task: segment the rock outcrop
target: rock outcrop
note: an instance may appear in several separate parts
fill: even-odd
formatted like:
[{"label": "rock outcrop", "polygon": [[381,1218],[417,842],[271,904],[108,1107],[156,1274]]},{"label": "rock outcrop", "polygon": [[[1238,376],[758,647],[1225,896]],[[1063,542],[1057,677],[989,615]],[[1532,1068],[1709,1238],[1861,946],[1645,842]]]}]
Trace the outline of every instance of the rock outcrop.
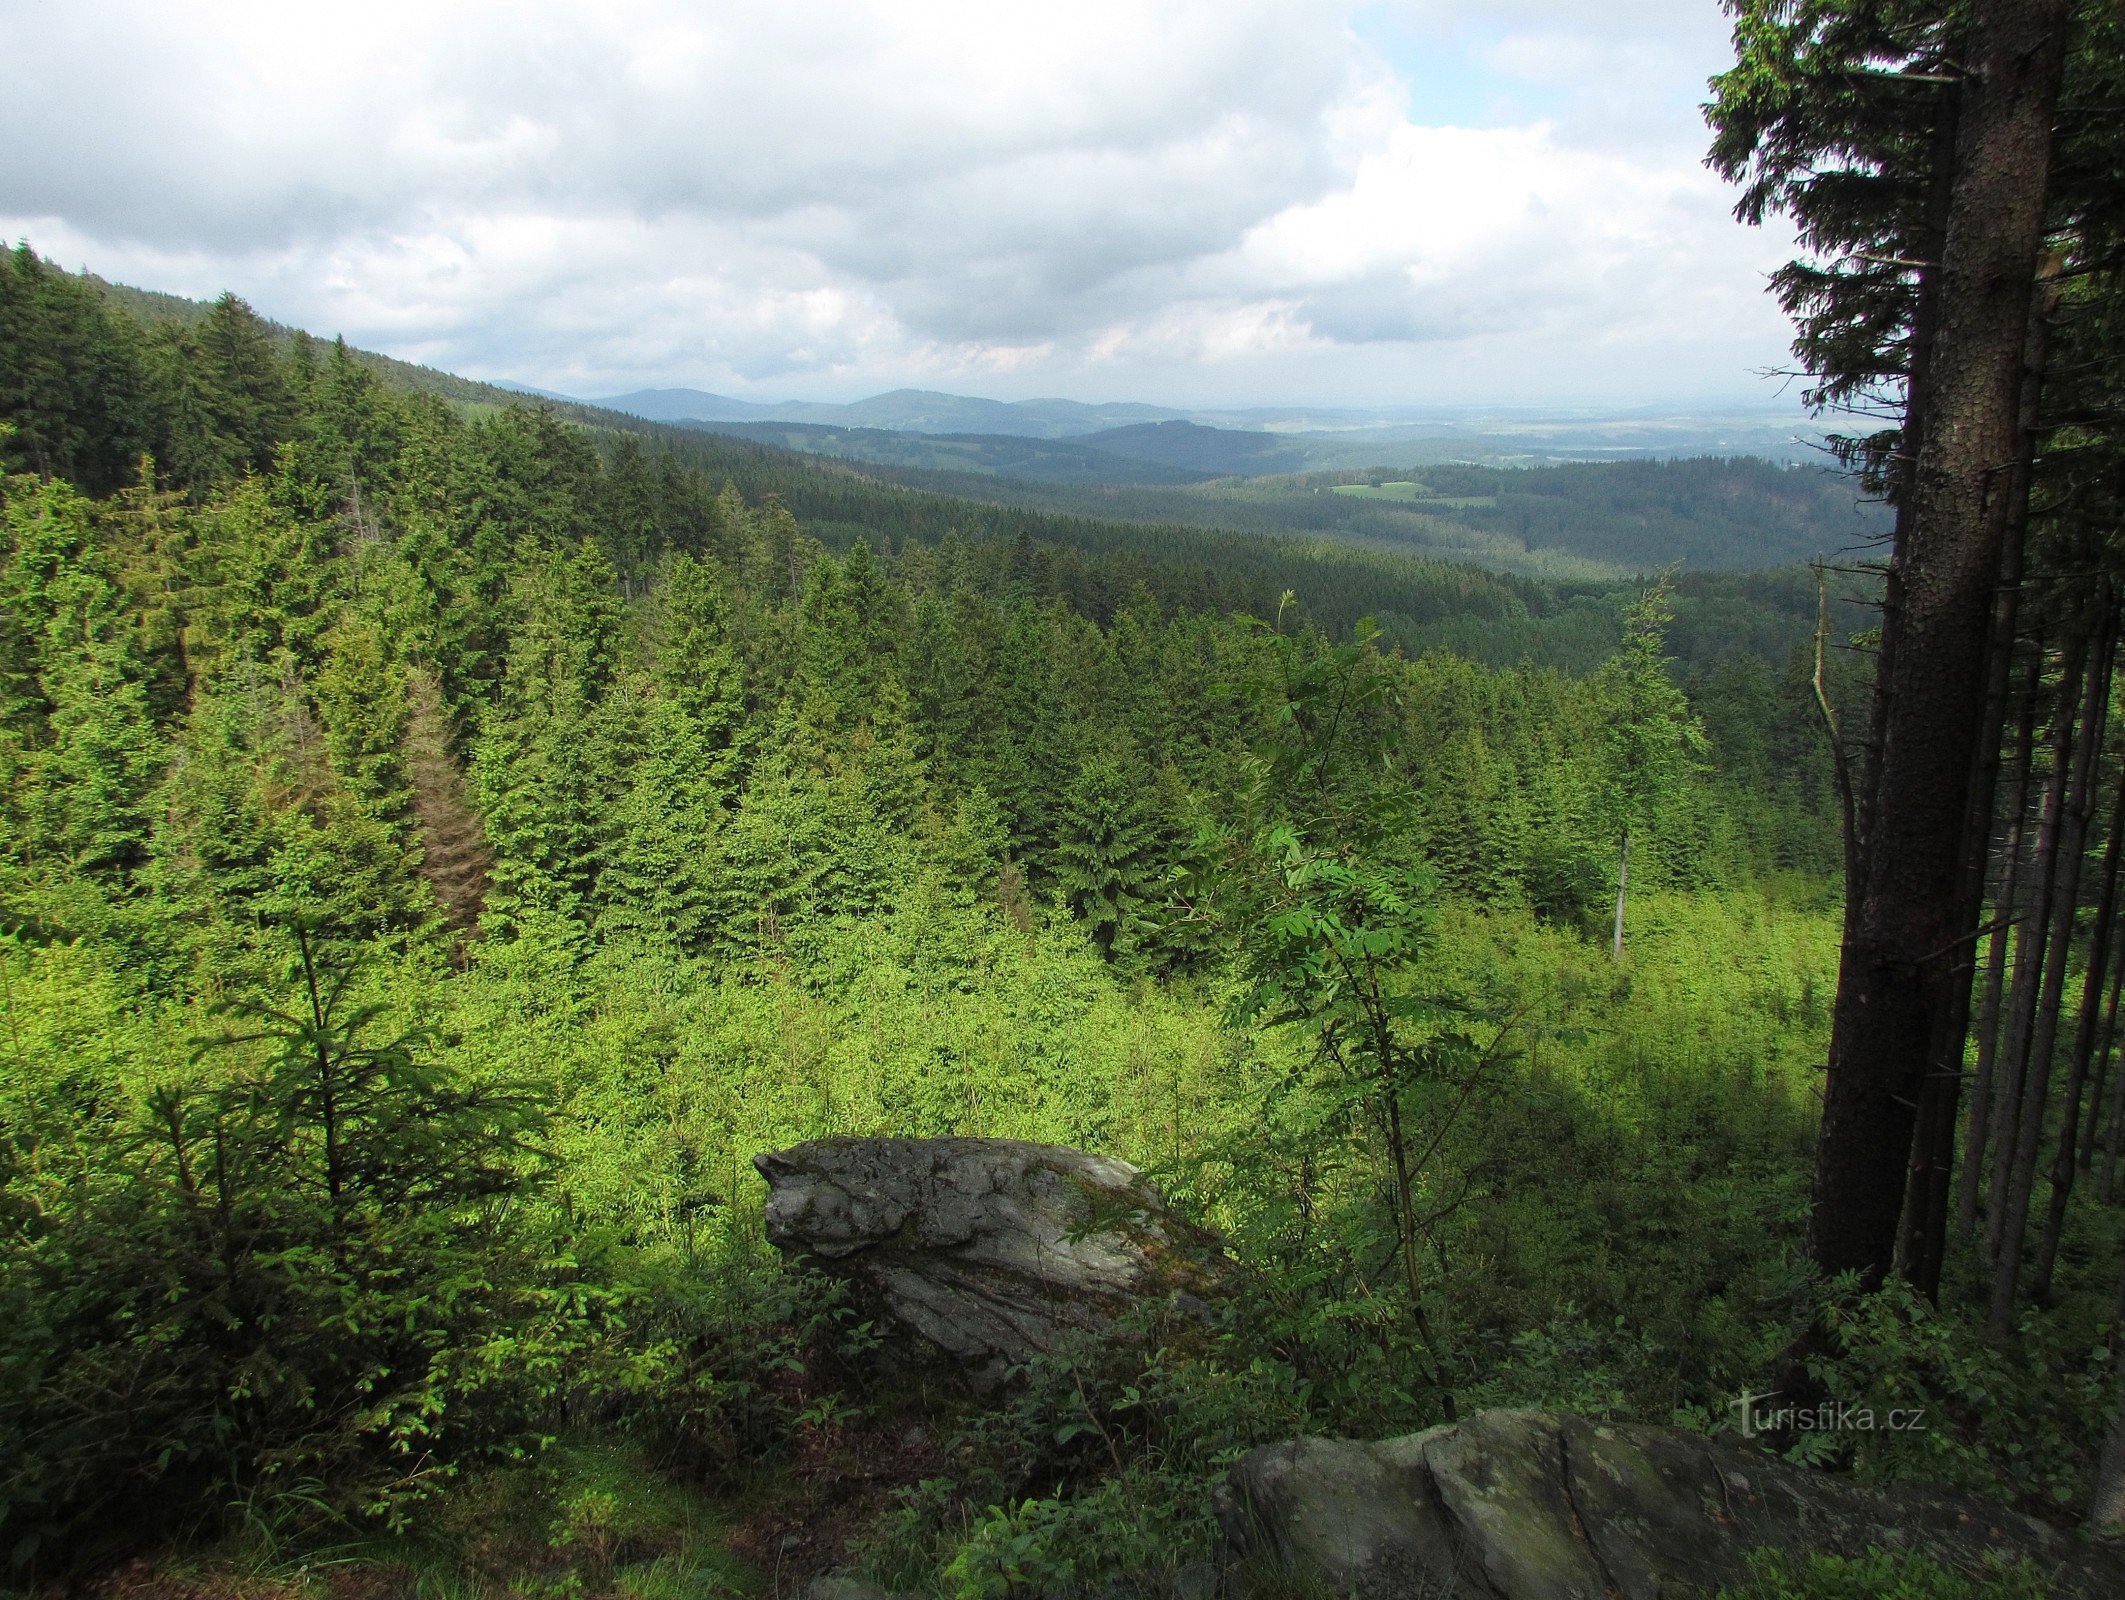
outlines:
[{"label": "rock outcrop", "polygon": [[912,1600],[912,1598],[895,1594],[866,1579],[846,1574],[830,1574],[812,1578],[798,1591],[800,1600]]},{"label": "rock outcrop", "polygon": [[1324,1592],[1382,1600],[1668,1600],[1712,1594],[1747,1577],[1746,1556],[1759,1547],[1857,1555],[1872,1547],[1919,1547],[1946,1564],[1973,1570],[1990,1552],[2034,1561],[2063,1594],[2125,1595],[2125,1559],[1975,1497],[1905,1488],[1871,1490],[1732,1443],[1650,1425],[1604,1425],[1544,1412],[1491,1410],[1458,1423],[1374,1444],[1307,1438],[1257,1449],[1237,1463],[1218,1493],[1219,1516],[1234,1561],[1283,1570]]},{"label": "rock outcrop", "polygon": [[1082,1340],[1111,1338],[1119,1318],[1137,1308],[1197,1316],[1229,1264],[1210,1235],[1174,1215],[1138,1171],[1124,1162],[1062,1147],[979,1138],[842,1138],[810,1142],[754,1158],[770,1189],[765,1211],[768,1238],[782,1251],[847,1278],[884,1319],[942,1351],[976,1378]]}]

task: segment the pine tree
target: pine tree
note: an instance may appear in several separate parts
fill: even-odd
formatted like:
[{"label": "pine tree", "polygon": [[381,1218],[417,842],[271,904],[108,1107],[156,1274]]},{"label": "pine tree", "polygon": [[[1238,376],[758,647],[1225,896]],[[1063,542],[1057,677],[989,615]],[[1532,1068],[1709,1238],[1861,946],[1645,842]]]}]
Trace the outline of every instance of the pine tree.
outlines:
[{"label": "pine tree", "polygon": [[942,878],[948,901],[966,907],[997,904],[1001,874],[1009,841],[1000,811],[985,789],[977,784],[959,793],[951,802],[949,812],[937,822],[929,852]]},{"label": "pine tree", "polygon": [[718,889],[722,878],[721,839],[729,794],[723,781],[721,751],[709,742],[699,721],[676,700],[644,682],[623,687],[622,694],[640,697],[626,730],[634,758],[611,822],[611,836],[597,881],[597,930],[602,938],[635,937],[669,945],[691,955],[705,952],[714,937]]},{"label": "pine tree", "polygon": [[0,434],[0,471],[17,467],[69,479],[91,494],[104,494],[131,481],[142,452],[152,447],[150,402],[139,337],[128,321],[107,313],[93,287],[49,267],[24,243],[0,259],[0,418],[7,418],[7,430]]},{"label": "pine tree", "polygon": [[1146,909],[1159,902],[1166,864],[1160,859],[1155,832],[1142,807],[1150,778],[1139,763],[1110,750],[1088,757],[1061,801],[1052,871],[1066,907],[1084,926],[1105,959],[1126,961],[1138,956],[1153,926]]},{"label": "pine tree", "polygon": [[298,470],[309,472],[339,501],[357,539],[380,538],[379,516],[400,472],[406,449],[404,412],[367,368],[357,362],[342,339],[334,341],[322,365],[314,364],[314,348],[304,341],[296,348],[312,353],[313,364],[306,379],[297,375],[291,363],[290,382],[298,394],[301,423],[294,447],[298,452]]},{"label": "pine tree", "polygon": [[[1931,1079],[1945,1057],[1959,1067],[1969,968],[1937,954],[1964,949],[1980,913],[1972,820],[1990,818],[1992,797],[1978,780],[1995,752],[2020,547],[2017,504],[2030,445],[2025,364],[2047,227],[2046,202],[2070,8],[2064,0],[1980,0],[1968,10],[1752,6],[1743,10],[1738,67],[1718,84],[1716,164],[1750,182],[1743,208],[1793,210],[1811,244],[1873,271],[1869,292],[1822,301],[1855,336],[1818,340],[1804,305],[1800,350],[1828,394],[1877,392],[1883,379],[1904,379],[1904,416],[1883,481],[1899,503],[1866,773],[1856,792],[1857,834],[1809,1237],[1810,1257],[1822,1271],[1877,1278],[1892,1267],[1922,1095],[1934,1104],[1933,1133],[1919,1143],[1929,1221],[1920,1254],[1930,1257],[1947,1209],[1936,1201],[1948,1169],[1935,1141],[1954,1126],[1944,1104],[1960,1074]],[[1861,111],[1892,95],[1908,95],[1885,119],[1885,143]],[[1901,203],[1843,202],[1900,188]],[[1917,24],[1881,40],[1883,20]]]},{"label": "pine tree", "polygon": [[844,563],[822,556],[808,571],[800,604],[800,680],[804,692],[819,696],[833,707],[832,718],[837,727],[847,731],[866,718],[888,680],[897,681],[895,662],[897,639],[893,610],[884,580],[866,546],[860,541]]},{"label": "pine tree", "polygon": [[1702,731],[1670,673],[1665,634],[1674,614],[1665,580],[1644,592],[1626,613],[1623,646],[1603,669],[1599,683],[1608,748],[1605,809],[1612,837],[1617,841],[1618,871],[1612,954],[1619,962],[1623,956],[1631,842],[1634,830],[1643,830],[1660,801],[1669,795],[1688,769],[1692,757],[1705,746]]},{"label": "pine tree", "polygon": [[485,720],[474,753],[473,776],[494,857],[492,875],[499,910],[530,906],[576,918],[588,915],[611,821],[612,803],[622,787],[626,739],[598,709],[619,662],[621,607],[610,562],[593,542],[583,539],[570,551],[547,554],[524,577],[519,598],[525,616],[512,642],[501,705]]},{"label": "pine tree", "polygon": [[411,797],[403,749],[409,710],[403,669],[387,656],[381,633],[364,619],[348,618],[327,639],[325,664],[317,679],[316,690],[328,759],[353,802],[379,822],[390,824],[402,819]]},{"label": "pine tree", "polygon": [[668,561],[652,598],[658,612],[655,663],[659,687],[692,719],[712,770],[707,775],[728,793],[739,781],[748,746],[743,670],[733,642],[730,608],[718,566],[712,560],[681,554]]},{"label": "pine tree", "polygon": [[19,846],[41,867],[104,878],[119,889],[144,862],[153,819],[152,789],[166,755],[148,694],[149,670],[137,652],[134,611],[95,542],[88,502],[56,480],[8,500],[4,509],[11,552],[5,574],[7,609],[18,634],[14,720],[25,741],[16,748],[18,801],[25,825]]},{"label": "pine tree", "polygon": [[235,659],[263,665],[286,655],[306,674],[322,665],[324,639],[336,620],[333,606],[342,573],[328,495],[301,475],[250,477],[214,503],[199,518],[199,544],[190,565],[195,591],[187,611],[196,624],[191,666],[202,677]]},{"label": "pine tree", "polygon": [[665,543],[657,483],[638,441],[624,436],[615,442],[602,482],[601,538],[608,556],[620,578],[623,594],[630,594]]}]

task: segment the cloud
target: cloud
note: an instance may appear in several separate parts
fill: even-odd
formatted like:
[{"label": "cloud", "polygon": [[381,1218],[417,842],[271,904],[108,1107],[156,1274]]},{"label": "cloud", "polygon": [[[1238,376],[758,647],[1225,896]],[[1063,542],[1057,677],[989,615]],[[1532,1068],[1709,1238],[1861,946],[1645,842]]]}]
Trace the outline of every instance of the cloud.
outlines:
[{"label": "cloud", "polygon": [[[634,0],[333,6],[0,0],[0,226],[107,275],[197,294],[233,286],[271,314],[435,364],[595,394],[655,382],[826,395],[908,382],[982,381],[997,392],[1138,392],[1144,397],[1439,399],[1438,384],[1476,385],[1486,400],[1558,393],[1560,366],[1635,397],[1652,381],[1733,392],[1784,343],[1760,284],[1785,242],[1735,229],[1685,114],[1723,27],[1711,1],[1625,0],[1590,39],[1579,8],[1528,0],[1480,9],[1445,0],[1354,7],[1321,0],[1091,0],[1040,9],[940,0]],[[1499,104],[1542,111],[1492,126],[1431,124],[1413,85],[1444,61]],[[1603,72],[1643,90],[1619,97]]]}]

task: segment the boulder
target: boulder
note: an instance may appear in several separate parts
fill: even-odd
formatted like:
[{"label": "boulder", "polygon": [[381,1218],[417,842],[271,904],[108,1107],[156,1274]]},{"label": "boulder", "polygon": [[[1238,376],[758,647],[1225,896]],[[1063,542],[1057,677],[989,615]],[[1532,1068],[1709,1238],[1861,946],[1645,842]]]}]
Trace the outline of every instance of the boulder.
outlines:
[{"label": "boulder", "polygon": [[1872,1489],[1778,1460],[1757,1450],[1671,1428],[1632,1424],[1605,1425],[1537,1411],[1489,1410],[1452,1425],[1377,1443],[1305,1438],[1257,1449],[1237,1463],[1216,1496],[1230,1560],[1367,1600],[1666,1600],[1709,1595],[1747,1578],[1747,1553],[1761,1547],[1858,1555],[1870,1548],[1919,1547],[1947,1565],[1974,1571],[1990,1552],[2033,1560],[2062,1593],[2125,1594],[2125,1559],[1974,1496],[1904,1487]]},{"label": "boulder", "polygon": [[799,1600],[912,1600],[912,1598],[895,1594],[864,1578],[846,1574],[829,1574],[811,1578],[799,1591]]},{"label": "boulder", "polygon": [[848,1279],[880,1318],[932,1345],[978,1378],[1078,1342],[1113,1338],[1118,1320],[1135,1309],[1199,1317],[1229,1264],[1211,1235],[1175,1216],[1140,1172],[1122,1161],[1067,1148],[1004,1139],[840,1138],[809,1142],[754,1158],[769,1185],[765,1230],[779,1250]]}]

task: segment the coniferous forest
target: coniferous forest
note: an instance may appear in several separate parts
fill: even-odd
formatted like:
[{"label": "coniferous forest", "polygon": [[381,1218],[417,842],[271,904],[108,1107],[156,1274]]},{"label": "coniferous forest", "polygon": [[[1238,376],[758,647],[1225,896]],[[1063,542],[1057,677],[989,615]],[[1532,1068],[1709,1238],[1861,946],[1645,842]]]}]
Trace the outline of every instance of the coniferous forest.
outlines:
[{"label": "coniferous forest", "polygon": [[[1780,1393],[1926,1417],[1910,1430],[1780,1429],[1760,1443],[1829,1474],[1965,1488],[2064,1529],[2119,1508],[2125,1067],[2118,1062],[2125,760],[2116,737],[2119,209],[2115,8],[1987,0],[1966,11],[1751,3],[1709,116],[1745,213],[1794,215],[1819,254],[1776,280],[1858,488],[1887,504],[1883,543],[1806,568],[1558,582],[1371,544],[1015,508],[748,443],[483,392],[268,323],[232,294],[206,307],[117,290],[16,247],[0,278],[0,1584],[45,1594],[683,1596],[781,1594],[831,1568],[913,1595],[1210,1595],[1216,1480],[1252,1447],[1305,1434],[1383,1439],[1501,1406],[1728,1431],[1737,1397]],[[877,1357],[886,1333],[837,1278],[788,1265],[764,1236],[759,1153],[834,1134],[1024,1138],[1122,1157],[1219,1238],[1237,1266],[1229,1294],[1186,1336],[1033,1361],[978,1393]],[[2027,1569],[1974,1578],[1893,1556],[1763,1570],[1760,1596],[2046,1594]],[[1549,527],[1572,507],[1465,466],[1432,485]],[[1585,465],[1552,480],[1631,517],[1649,470]],[[1661,478],[1713,496],[1711,467]]]}]

